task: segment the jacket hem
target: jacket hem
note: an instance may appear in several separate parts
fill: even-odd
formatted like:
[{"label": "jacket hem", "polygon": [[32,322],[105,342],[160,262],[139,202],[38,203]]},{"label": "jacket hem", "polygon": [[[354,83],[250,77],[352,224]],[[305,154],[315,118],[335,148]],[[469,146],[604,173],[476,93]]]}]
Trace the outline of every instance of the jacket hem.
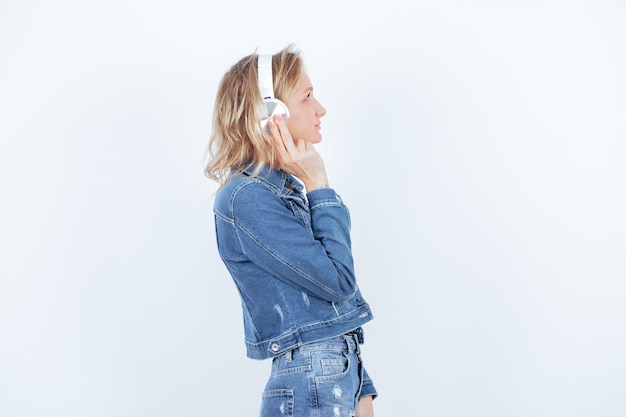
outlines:
[{"label": "jacket hem", "polygon": [[279,356],[287,351],[294,349],[305,344],[315,342],[347,333],[360,327],[373,319],[369,306],[366,304],[354,310],[329,321],[319,322],[298,327],[273,338],[256,343],[251,342],[246,340],[246,353],[249,358],[262,360]]}]

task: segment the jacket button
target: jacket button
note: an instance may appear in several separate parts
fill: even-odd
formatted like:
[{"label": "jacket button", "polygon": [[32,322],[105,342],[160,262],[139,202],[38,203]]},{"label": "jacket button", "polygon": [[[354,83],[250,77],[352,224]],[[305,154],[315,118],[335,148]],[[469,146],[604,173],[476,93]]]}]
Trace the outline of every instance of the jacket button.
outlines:
[{"label": "jacket button", "polygon": [[273,352],[277,352],[279,349],[279,345],[277,343],[273,343],[270,348]]}]

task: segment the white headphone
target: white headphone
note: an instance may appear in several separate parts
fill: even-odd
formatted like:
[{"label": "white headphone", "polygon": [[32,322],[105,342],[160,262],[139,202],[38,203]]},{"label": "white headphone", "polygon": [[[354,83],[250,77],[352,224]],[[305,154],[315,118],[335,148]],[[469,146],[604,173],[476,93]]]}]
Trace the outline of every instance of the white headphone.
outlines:
[{"label": "white headphone", "polygon": [[258,57],[258,83],[262,99],[265,104],[266,114],[262,117],[261,126],[268,131],[267,123],[269,119],[278,114],[282,115],[286,120],[289,116],[289,111],[286,105],[281,101],[274,97],[272,63],[272,54],[265,54]]}]

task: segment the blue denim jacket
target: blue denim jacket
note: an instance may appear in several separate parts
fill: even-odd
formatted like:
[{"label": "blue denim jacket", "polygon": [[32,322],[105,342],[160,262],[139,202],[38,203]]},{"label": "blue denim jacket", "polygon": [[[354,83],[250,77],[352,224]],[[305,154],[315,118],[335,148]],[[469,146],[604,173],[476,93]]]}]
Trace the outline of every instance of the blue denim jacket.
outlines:
[{"label": "blue denim jacket", "polygon": [[[237,287],[241,296],[247,357],[261,359],[275,357],[299,346],[356,330],[362,336],[361,326],[373,318],[369,306],[360,293],[355,277],[351,247],[349,210],[332,188],[316,189],[303,195],[303,187],[295,178],[281,170],[264,167],[256,177],[251,176],[252,169],[234,176],[217,193],[214,204],[215,224],[219,252]],[[374,394],[373,386],[366,372],[361,396]]]}]

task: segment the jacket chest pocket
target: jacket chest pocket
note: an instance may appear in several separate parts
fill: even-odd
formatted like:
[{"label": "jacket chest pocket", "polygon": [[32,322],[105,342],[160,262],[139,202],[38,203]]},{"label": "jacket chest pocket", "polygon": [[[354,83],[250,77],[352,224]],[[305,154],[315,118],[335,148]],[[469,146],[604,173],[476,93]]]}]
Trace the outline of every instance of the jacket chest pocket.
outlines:
[{"label": "jacket chest pocket", "polygon": [[292,212],[296,218],[300,220],[307,230],[312,234],[311,221],[310,212],[307,204],[300,197],[292,196],[288,196],[286,197],[289,207],[291,208]]}]

